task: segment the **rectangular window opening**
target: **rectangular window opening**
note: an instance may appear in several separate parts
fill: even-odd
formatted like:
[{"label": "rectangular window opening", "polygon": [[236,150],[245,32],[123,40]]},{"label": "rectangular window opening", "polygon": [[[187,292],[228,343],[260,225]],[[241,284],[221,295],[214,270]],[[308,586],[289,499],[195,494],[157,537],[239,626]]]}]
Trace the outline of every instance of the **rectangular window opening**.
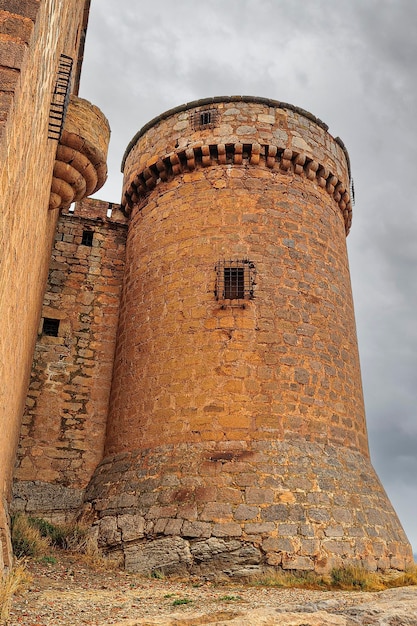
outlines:
[{"label": "rectangular window opening", "polygon": [[90,246],[91,247],[93,243],[93,239],[94,231],[83,231],[81,244],[86,246]]},{"label": "rectangular window opening", "polygon": [[200,114],[200,125],[205,125],[210,124],[211,120],[211,115],[210,111],[205,111],[201,113]]},{"label": "rectangular window opening", "polygon": [[232,301],[236,301],[237,305],[243,304],[242,300],[248,300],[254,298],[255,272],[255,267],[254,263],[246,259],[242,260],[223,260],[218,262],[216,266],[216,273],[217,277],[215,294],[217,300]]},{"label": "rectangular window opening", "polygon": [[192,125],[195,130],[205,128],[203,129],[207,129],[214,128],[217,122],[218,118],[218,110],[214,107],[212,108],[193,112],[191,117],[192,121]]},{"label": "rectangular window opening", "polygon": [[240,267],[224,267],[224,295],[225,299],[244,299],[244,269]]},{"label": "rectangular window opening", "polygon": [[59,328],[60,320],[58,319],[48,318],[44,318],[42,331],[43,335],[49,336],[58,337]]}]

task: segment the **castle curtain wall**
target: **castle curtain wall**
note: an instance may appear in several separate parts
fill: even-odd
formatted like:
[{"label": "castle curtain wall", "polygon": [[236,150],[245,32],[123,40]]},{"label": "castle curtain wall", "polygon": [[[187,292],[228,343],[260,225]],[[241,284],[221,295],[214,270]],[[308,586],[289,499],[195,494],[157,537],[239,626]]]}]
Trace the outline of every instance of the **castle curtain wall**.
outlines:
[{"label": "castle curtain wall", "polygon": [[57,522],[72,522],[82,502],[84,490],[102,457],[103,451],[119,309],[119,299],[124,266],[126,227],[126,220],[117,205],[90,199],[76,204],[73,212],[62,213],[58,222],[36,345],[31,377],[22,426],[15,471],[13,509]]},{"label": "castle curtain wall", "polygon": [[[51,98],[57,78],[60,55],[71,57],[75,69],[88,14],[89,1],[75,0],[24,0],[3,0],[0,5],[0,247],[2,255],[0,269],[0,300],[2,327],[0,343],[0,425],[1,447],[0,476],[0,567],[10,565],[10,546],[7,509],[16,450],[27,387],[58,212],[48,210],[57,140],[48,138]],[[75,71],[73,84],[78,83]]]}]

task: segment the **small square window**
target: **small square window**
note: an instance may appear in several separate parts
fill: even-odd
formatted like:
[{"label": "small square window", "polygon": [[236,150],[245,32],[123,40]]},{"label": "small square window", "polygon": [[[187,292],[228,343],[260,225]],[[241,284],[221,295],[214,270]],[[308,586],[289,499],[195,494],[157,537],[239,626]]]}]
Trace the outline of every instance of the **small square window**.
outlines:
[{"label": "small square window", "polygon": [[194,129],[201,129],[212,128],[216,125],[218,117],[218,112],[216,108],[212,108],[193,112],[192,117],[192,124]]},{"label": "small square window", "polygon": [[93,240],[94,231],[83,231],[81,244],[87,246],[92,246]]},{"label": "small square window", "polygon": [[44,318],[43,325],[43,330],[42,328],[43,335],[49,336],[58,337],[58,335],[60,320],[56,319],[48,318]]},{"label": "small square window", "polygon": [[252,299],[254,296],[255,274],[255,267],[253,262],[247,260],[223,260],[218,262],[216,266],[216,273],[217,277],[215,293],[217,300],[239,301]]}]

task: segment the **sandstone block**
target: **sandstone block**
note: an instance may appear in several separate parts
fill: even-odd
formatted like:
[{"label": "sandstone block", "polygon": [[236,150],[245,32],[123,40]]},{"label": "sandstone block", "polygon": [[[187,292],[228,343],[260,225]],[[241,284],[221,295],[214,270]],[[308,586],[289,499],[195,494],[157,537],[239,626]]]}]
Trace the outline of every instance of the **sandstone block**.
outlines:
[{"label": "sandstone block", "polygon": [[140,573],[149,573],[156,570],[160,570],[167,573],[173,570],[177,571],[180,564],[185,567],[190,564],[192,560],[188,542],[178,537],[166,537],[168,538],[159,539],[143,544],[136,544],[130,545],[125,548],[125,566],[128,571]]},{"label": "sandstone block", "polygon": [[236,523],[230,522],[223,523],[217,523],[213,525],[212,534],[216,537],[227,537],[240,536],[242,533],[242,529],[240,525]]},{"label": "sandstone block", "polygon": [[141,516],[137,514],[126,514],[124,515],[119,515],[117,518],[117,527],[120,528],[122,541],[131,541],[140,538],[144,536],[144,531],[145,519]]},{"label": "sandstone block", "polygon": [[232,508],[230,504],[226,504],[214,502],[205,505],[203,511],[201,515],[201,519],[205,521],[217,521],[225,519],[230,519],[232,516]]},{"label": "sandstone block", "polygon": [[110,546],[115,544],[120,543],[122,534],[117,524],[117,518],[113,516],[107,516],[100,519],[99,524],[99,545],[106,546]]},{"label": "sandstone block", "polygon": [[268,506],[262,509],[261,510],[261,516],[263,520],[268,521],[284,521],[288,520],[289,516],[289,510],[287,506],[283,504],[278,505],[274,505]]},{"label": "sandstone block", "polygon": [[[253,505],[271,503],[274,501],[274,492],[270,489],[265,489],[254,487],[248,487],[246,490],[246,501],[248,505]],[[269,507],[270,509],[273,507]]]},{"label": "sandstone block", "polygon": [[353,552],[351,544],[347,541],[339,540],[325,540],[322,545],[325,550],[330,554],[337,555],[335,556],[351,557],[353,556]]},{"label": "sandstone block", "polygon": [[182,528],[182,536],[194,538],[211,537],[212,524],[205,522],[192,521],[184,520]]},{"label": "sandstone block", "polygon": [[235,520],[240,521],[252,520],[256,518],[259,512],[259,508],[255,506],[249,506],[244,504],[237,506],[234,512],[234,516]]},{"label": "sandstone block", "polygon": [[282,565],[283,569],[298,570],[302,570],[306,571],[315,569],[315,565],[313,560],[306,556],[289,556],[283,555],[282,560]]},{"label": "sandstone block", "polygon": [[245,523],[244,528],[245,533],[250,534],[266,534],[274,531],[276,527],[273,522],[266,522],[262,523]]},{"label": "sandstone block", "polygon": [[344,533],[344,528],[340,525],[336,525],[338,526],[329,526],[325,528],[324,532],[327,537],[343,537]]},{"label": "sandstone block", "polygon": [[167,519],[166,522],[164,529],[164,534],[169,535],[181,535],[181,531],[183,524],[183,520],[181,519]]},{"label": "sandstone block", "polygon": [[262,548],[266,553],[273,552],[293,552],[295,545],[293,539],[274,537],[269,537],[262,542]]}]

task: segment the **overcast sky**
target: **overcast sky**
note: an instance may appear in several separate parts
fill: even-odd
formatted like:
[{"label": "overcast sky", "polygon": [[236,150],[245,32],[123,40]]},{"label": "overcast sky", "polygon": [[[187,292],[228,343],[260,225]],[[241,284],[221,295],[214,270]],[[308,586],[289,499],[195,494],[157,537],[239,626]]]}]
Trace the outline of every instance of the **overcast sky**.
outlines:
[{"label": "overcast sky", "polygon": [[417,212],[414,188],[417,172],[417,0],[159,0],[155,3],[138,0],[92,0],[80,94],[101,108],[110,121],[112,133],[109,155],[109,179],[97,196],[108,201],[119,202],[121,194],[120,162],[128,142],[147,121],[170,108],[199,98],[223,95],[255,95],[288,102],[310,111],[329,125],[329,133],[342,138],[350,154],[356,199],[352,228],[348,242],[372,461],[417,553]]}]

